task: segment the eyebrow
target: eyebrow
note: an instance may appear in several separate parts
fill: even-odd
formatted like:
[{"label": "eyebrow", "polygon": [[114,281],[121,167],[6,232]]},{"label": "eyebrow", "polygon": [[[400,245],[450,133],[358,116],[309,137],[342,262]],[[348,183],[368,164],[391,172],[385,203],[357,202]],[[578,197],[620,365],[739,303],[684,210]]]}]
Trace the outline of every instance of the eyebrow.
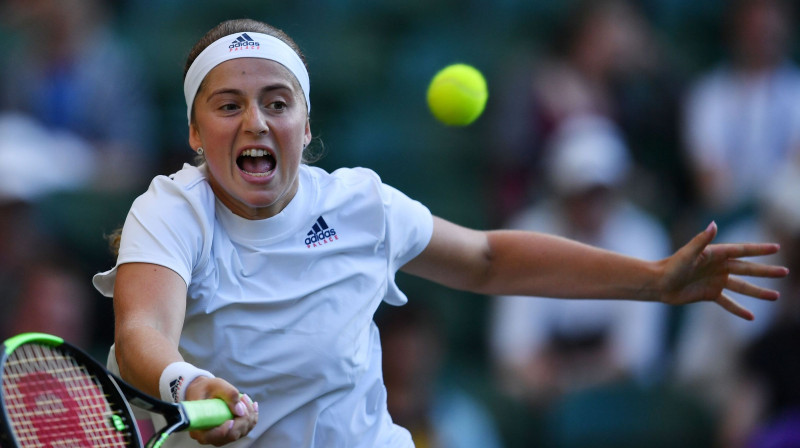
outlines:
[{"label": "eyebrow", "polygon": [[[241,90],[236,88],[221,88],[212,92],[211,92],[207,98],[206,102],[210,101],[214,96],[224,94],[242,95],[245,93]],[[264,94],[272,91],[281,90],[286,90],[292,93],[292,88],[288,84],[280,83],[276,83],[265,86],[260,89],[260,94]]]}]

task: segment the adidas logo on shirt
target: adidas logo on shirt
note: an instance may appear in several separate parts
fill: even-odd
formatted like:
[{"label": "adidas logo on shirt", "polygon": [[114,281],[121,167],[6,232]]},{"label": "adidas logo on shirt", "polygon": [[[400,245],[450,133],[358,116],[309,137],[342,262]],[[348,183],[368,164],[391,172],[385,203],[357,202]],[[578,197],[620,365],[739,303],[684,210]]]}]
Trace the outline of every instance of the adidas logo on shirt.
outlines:
[{"label": "adidas logo on shirt", "polygon": [[307,233],[307,237],[304,241],[308,248],[316,247],[333,242],[339,239],[339,237],[336,233],[335,229],[331,228],[321,215],[312,226],[311,230]]},{"label": "adidas logo on shirt", "polygon": [[243,33],[233,41],[229,46],[229,51],[235,51],[247,49],[260,49],[260,43],[251,38],[247,33]]}]

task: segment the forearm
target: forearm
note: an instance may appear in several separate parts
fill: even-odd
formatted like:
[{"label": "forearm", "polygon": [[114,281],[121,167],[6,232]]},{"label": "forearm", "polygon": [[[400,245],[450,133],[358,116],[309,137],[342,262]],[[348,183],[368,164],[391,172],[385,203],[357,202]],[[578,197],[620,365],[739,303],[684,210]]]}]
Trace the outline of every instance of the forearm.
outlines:
[{"label": "forearm", "polygon": [[403,267],[404,271],[454,288],[489,295],[519,295],[570,298],[597,298],[651,300],[660,300],[659,285],[664,267],[664,261],[645,261],[604,250],[564,238],[536,232],[505,230],[483,232],[462,227],[435,217],[433,236],[424,252]]},{"label": "forearm", "polygon": [[123,379],[145,392],[156,397],[160,396],[159,387],[159,380],[162,372],[170,363],[183,360],[177,349],[177,344],[171,341],[155,328],[145,325],[128,325],[117,329],[115,336],[115,345],[116,357]]},{"label": "forearm", "polygon": [[486,271],[476,292],[493,295],[528,295],[567,298],[600,298],[646,300],[659,300],[658,281],[660,277],[661,263],[633,258],[560,237],[539,233],[516,231],[494,231],[486,233],[487,248],[486,255]]}]

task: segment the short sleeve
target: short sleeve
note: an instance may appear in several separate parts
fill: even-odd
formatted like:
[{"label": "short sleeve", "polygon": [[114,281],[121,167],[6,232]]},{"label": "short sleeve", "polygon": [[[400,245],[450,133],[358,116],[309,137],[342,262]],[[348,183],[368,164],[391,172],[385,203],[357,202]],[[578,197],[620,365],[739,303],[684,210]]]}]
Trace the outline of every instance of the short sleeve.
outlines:
[{"label": "short sleeve", "polygon": [[[386,245],[390,271],[393,275],[404,265],[422,252],[429,244],[433,231],[433,217],[428,208],[419,202],[410,198],[398,190],[382,183],[381,188],[386,220]],[[401,305],[407,302],[407,298],[392,281],[385,302],[395,305]]]},{"label": "short sleeve", "polygon": [[433,219],[430,210],[419,202],[410,198],[391,186],[382,185],[383,195],[385,199],[387,234],[387,244],[390,249],[390,258],[394,271],[398,270],[409,261],[421,253],[431,240],[433,228]]},{"label": "short sleeve", "polygon": [[201,261],[206,241],[210,239],[213,231],[213,215],[214,211],[213,194],[202,192],[198,194],[194,189],[203,190],[203,185],[187,185],[178,178],[159,176],[152,182],[148,191],[135,200],[128,214],[123,227],[118,258],[115,267],[108,271],[96,274],[93,279],[93,283],[97,290],[107,297],[112,297],[117,267],[126,263],[138,262],[155,264],[169,268],[181,276],[188,286],[191,280],[193,271]]}]

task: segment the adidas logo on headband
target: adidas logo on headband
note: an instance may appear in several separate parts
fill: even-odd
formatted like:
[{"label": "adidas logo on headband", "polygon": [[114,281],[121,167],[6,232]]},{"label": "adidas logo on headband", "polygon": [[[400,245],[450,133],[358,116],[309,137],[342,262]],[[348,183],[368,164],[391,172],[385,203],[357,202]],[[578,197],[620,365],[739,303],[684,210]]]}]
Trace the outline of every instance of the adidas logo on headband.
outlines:
[{"label": "adidas logo on headband", "polygon": [[241,49],[258,49],[260,46],[259,42],[258,42],[253,39],[246,33],[243,33],[235,39],[229,46],[230,51],[235,51]]},{"label": "adidas logo on headband", "polygon": [[274,36],[253,31],[236,33],[221,37],[203,50],[192,63],[187,72],[184,81],[184,95],[187,107],[187,120],[191,125],[194,100],[200,85],[205,77],[214,67],[228,60],[239,58],[260,58],[274,61],[286,67],[298,81],[305,98],[307,110],[311,110],[309,94],[310,90],[310,84],[307,70],[300,56],[289,44]]}]

